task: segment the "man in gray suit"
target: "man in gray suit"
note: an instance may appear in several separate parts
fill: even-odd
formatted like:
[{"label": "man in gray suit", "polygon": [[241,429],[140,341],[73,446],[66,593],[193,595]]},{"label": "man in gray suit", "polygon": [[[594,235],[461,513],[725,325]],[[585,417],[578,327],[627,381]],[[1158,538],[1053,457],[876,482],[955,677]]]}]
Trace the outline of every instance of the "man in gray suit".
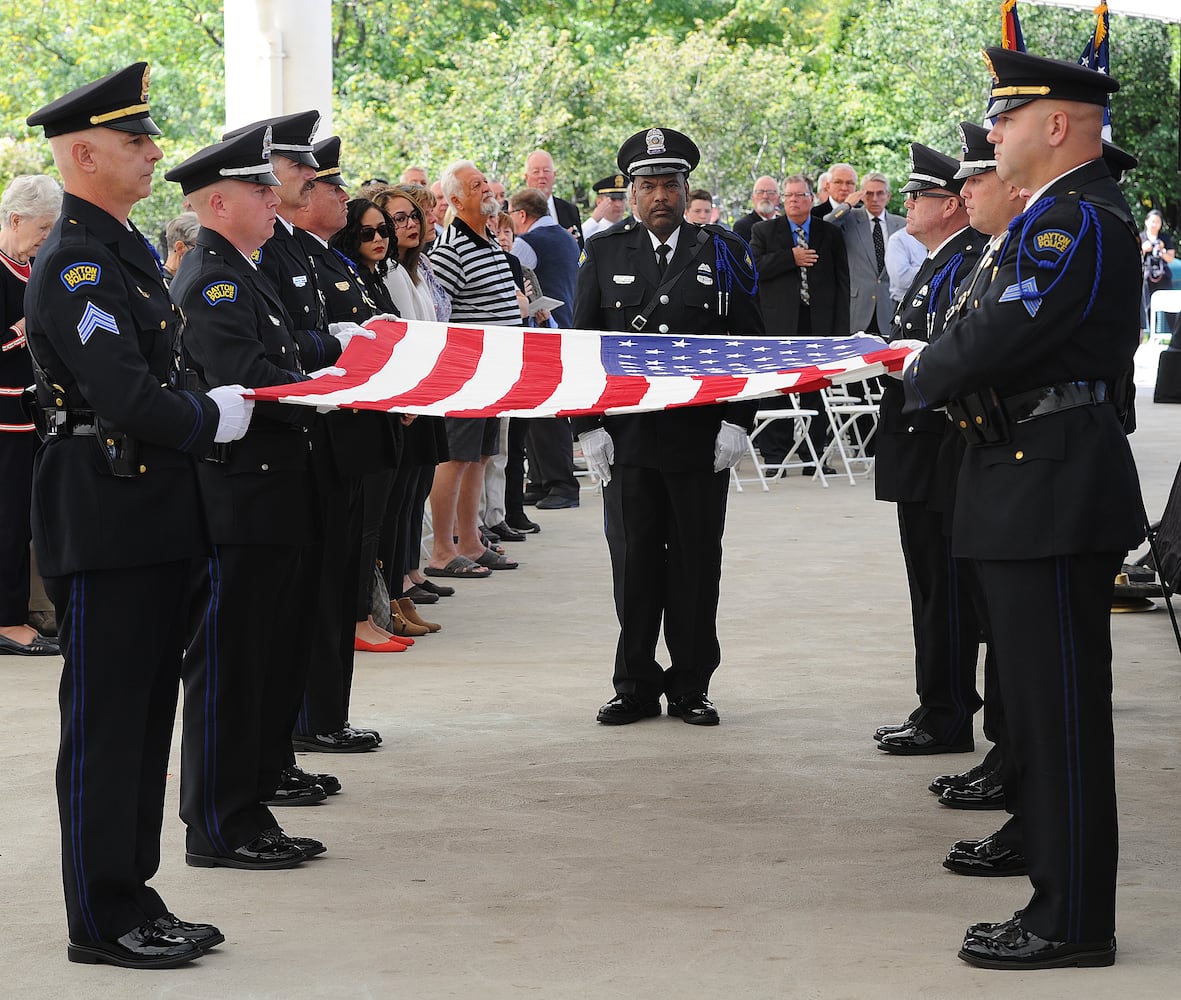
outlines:
[{"label": "man in gray suit", "polygon": [[885,248],[891,234],[905,227],[905,218],[885,210],[891,193],[888,179],[880,171],[865,174],[861,189],[827,215],[824,220],[842,228],[848,258],[850,281],[850,330],[884,334],[889,331],[894,307],[889,294],[889,276],[885,267]]}]

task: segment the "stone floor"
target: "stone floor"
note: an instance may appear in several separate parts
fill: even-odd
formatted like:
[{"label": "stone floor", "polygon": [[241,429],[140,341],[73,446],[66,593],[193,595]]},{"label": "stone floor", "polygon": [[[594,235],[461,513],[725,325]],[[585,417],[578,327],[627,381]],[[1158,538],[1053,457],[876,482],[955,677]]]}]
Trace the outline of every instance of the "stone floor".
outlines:
[{"label": "stone floor", "polygon": [[[873,749],[872,729],[909,712],[914,697],[907,601],[893,508],[873,500],[871,483],[821,485],[797,478],[731,496],[720,624],[724,660],[712,690],[724,723],[705,731],[665,718],[618,729],[595,725],[594,710],[609,696],[614,629],[599,497],[585,492],[581,509],[536,514],[544,531],[512,549],[522,568],[458,585],[460,594],[428,610],[446,627],[403,655],[358,654],[352,721],[381,729],[385,746],[365,755],[302,757],[303,765],[336,771],[345,790],[325,804],[280,814],[288,831],[325,840],[330,852],[294,871],[257,873],[186,868],[173,772],[158,887],[180,916],[219,923],[227,943],[188,968],[152,973],[67,964],[53,782],[58,661],[0,657],[0,773],[6,775],[0,821],[0,998],[283,998],[592,998],[733,997],[841,1000],[904,998],[1174,998],[1181,994],[1181,838],[1180,659],[1165,611],[1113,617],[1120,830],[1119,958],[1114,968],[1017,974],[972,970],[954,955],[968,922],[1005,917],[1029,897],[1026,879],[968,880],[939,865],[952,840],[991,833],[999,814],[948,811],[925,790],[931,776],[978,762],[982,753],[936,758],[891,758]],[[1158,517],[1181,458],[1181,408],[1143,403],[1134,442],[1150,514]]]}]

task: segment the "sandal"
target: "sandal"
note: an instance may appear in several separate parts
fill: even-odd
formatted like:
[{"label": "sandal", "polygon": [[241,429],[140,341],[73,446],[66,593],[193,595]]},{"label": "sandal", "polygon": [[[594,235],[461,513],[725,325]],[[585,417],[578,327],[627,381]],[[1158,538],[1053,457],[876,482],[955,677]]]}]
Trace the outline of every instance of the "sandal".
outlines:
[{"label": "sandal", "polygon": [[482,555],[474,561],[480,566],[486,567],[490,570],[509,570],[518,568],[519,563],[508,559],[504,556],[490,549],[486,549]]},{"label": "sandal", "polygon": [[438,568],[428,565],[423,568],[423,572],[428,576],[464,579],[486,578],[492,574],[486,563],[474,561],[462,555],[458,555],[444,567]]}]

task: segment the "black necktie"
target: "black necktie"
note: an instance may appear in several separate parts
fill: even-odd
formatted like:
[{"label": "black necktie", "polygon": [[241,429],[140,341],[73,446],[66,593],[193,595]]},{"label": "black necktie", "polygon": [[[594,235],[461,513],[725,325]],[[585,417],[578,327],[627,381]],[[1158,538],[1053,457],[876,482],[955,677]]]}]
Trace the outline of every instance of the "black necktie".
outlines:
[{"label": "black necktie", "polygon": [[879,217],[874,217],[873,222],[873,240],[877,265],[877,274],[880,276],[885,266],[885,242],[881,227],[881,221]]},{"label": "black necktie", "polygon": [[[800,299],[802,305],[810,305],[810,293],[808,285],[808,269],[804,267],[800,267]],[[795,230],[796,236],[796,245],[807,250],[808,246],[803,228],[798,228]]]},{"label": "black necktie", "polygon": [[658,259],[657,265],[660,276],[663,278],[667,269],[669,256],[673,249],[667,244],[661,243],[656,249]]}]

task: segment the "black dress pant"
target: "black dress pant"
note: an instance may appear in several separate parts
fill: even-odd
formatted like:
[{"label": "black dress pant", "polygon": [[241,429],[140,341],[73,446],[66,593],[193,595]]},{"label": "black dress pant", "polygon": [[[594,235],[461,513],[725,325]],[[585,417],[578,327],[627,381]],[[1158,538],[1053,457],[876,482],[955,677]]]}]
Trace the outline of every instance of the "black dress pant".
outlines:
[{"label": "black dress pant", "polygon": [[0,527],[0,610],[0,626],[24,625],[28,622],[30,579],[31,496],[33,459],[40,442],[33,432],[0,432]]},{"label": "black dress pant", "polygon": [[572,499],[579,497],[579,486],[574,475],[573,452],[573,435],[568,417],[546,417],[520,421],[527,434],[525,444],[529,460],[529,481],[535,489],[547,495]]},{"label": "black dress pant", "polygon": [[951,744],[966,742],[971,736],[973,716],[983,703],[975,688],[980,630],[972,595],[973,583],[971,568],[951,555],[950,540],[944,535],[942,514],[929,509],[925,502],[901,502],[897,504],[901,543],[909,584],[915,651],[916,684],[919,706],[910,719],[941,742]]},{"label": "black dress pant", "polygon": [[996,650],[1007,737],[1005,755],[1012,763],[1019,791],[1022,836],[1034,894],[1021,919],[1022,926],[1045,939],[1070,942],[1102,942],[1113,937],[1118,843],[1114,773],[1110,610],[1114,580],[1124,553],[1090,553],[1026,560],[977,562]]},{"label": "black dress pant", "polygon": [[[56,781],[62,840],[62,870],[70,940],[79,943],[113,940],[144,922],[165,914],[168,908],[148,884],[158,870],[167,768],[180,677],[189,577],[188,561],[132,568],[82,572],[44,581],[57,613],[64,666],[59,692],[62,727]],[[127,615],[133,609],[134,628]]]},{"label": "black dress pant", "polygon": [[294,546],[223,545],[198,567],[192,610],[195,626],[184,660],[184,716],[180,815],[187,827],[187,850],[204,855],[226,855],[279,823],[262,801],[273,797],[290,745],[290,729],[284,730],[291,701],[291,670],[299,643],[297,590],[302,549]]},{"label": "black dress pant", "polygon": [[305,634],[308,640],[308,671],[303,700],[295,726],[297,732],[310,735],[334,733],[342,729],[347,721],[353,672],[357,595],[363,519],[361,477],[340,476],[321,489],[321,502],[324,513],[324,535],[318,580],[315,589],[319,594],[313,619],[306,623]]},{"label": "black dress pant", "polygon": [[[665,693],[671,700],[688,693],[707,693],[711,676],[721,660],[716,625],[720,581],[723,534],[729,473],[714,473],[711,468],[672,471],[616,464],[610,482],[604,487],[605,529],[611,558],[615,601],[620,630],[613,677],[616,691],[652,700]],[[663,671],[655,657],[662,621],[671,665]]]}]

